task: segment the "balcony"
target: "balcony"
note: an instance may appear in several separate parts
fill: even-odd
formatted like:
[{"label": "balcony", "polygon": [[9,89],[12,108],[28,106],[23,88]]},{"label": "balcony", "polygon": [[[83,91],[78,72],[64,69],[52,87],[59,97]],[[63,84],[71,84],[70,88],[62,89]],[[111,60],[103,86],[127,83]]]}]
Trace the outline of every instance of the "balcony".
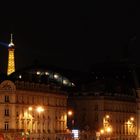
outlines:
[{"label": "balcony", "polygon": [[3,133],[12,133],[23,132],[25,130],[23,129],[10,129],[6,130],[4,129],[0,129],[0,132]]}]

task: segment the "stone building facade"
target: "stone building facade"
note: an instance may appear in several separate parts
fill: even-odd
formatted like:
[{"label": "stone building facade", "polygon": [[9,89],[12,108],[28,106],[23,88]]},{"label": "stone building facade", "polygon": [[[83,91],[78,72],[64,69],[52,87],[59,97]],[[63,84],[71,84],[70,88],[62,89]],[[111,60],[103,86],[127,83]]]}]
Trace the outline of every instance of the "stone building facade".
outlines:
[{"label": "stone building facade", "polygon": [[45,140],[51,140],[64,139],[66,133],[67,121],[67,96],[65,93],[55,89],[56,90],[50,90],[44,85],[25,82],[20,81],[13,82],[9,80],[4,80],[0,85],[0,133],[1,137],[3,137],[7,140],[13,140],[25,138],[27,139],[38,140],[36,139]]},{"label": "stone building facade", "polygon": [[[97,138],[96,133],[99,133],[100,140],[104,140],[106,138],[108,138],[117,140],[121,139],[122,140],[128,139],[126,140],[136,140],[138,137],[139,120],[138,118],[137,105],[136,100],[128,97],[119,97],[121,98],[115,97],[95,96],[94,97],[88,96],[79,96],[75,97],[72,97],[68,100],[72,100],[73,104],[71,107],[74,113],[73,117],[69,118],[71,122],[74,120],[74,123],[73,128],[77,128],[77,129],[81,130],[81,140],[96,140]],[[110,128],[112,130],[108,133],[106,130]],[[106,116],[110,116],[107,119]],[[103,133],[100,131],[104,131]]]},{"label": "stone building facade", "polygon": [[140,140],[140,83],[139,85],[140,77],[140,72],[139,74],[140,69],[139,65],[133,64],[127,62],[121,61],[123,62],[118,62],[100,63],[93,65],[91,72],[88,77],[88,80],[81,86],[80,90],[70,94],[68,101],[69,109],[73,110],[73,116],[68,116],[68,125],[72,128],[78,128],[81,132],[81,140],[93,140],[98,139],[105,140],[103,139],[120,140]]}]

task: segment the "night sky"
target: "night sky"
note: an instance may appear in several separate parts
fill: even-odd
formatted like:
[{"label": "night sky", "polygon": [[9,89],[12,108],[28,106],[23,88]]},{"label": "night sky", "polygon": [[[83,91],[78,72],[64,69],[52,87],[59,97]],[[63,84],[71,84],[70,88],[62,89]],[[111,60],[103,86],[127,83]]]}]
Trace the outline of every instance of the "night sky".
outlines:
[{"label": "night sky", "polygon": [[[134,0],[130,2],[128,1],[124,2],[100,1],[95,0],[95,1],[91,3],[87,2],[60,2],[44,3],[40,1],[36,2],[25,2],[27,1],[16,3],[12,2],[10,3],[0,4],[0,42],[8,43],[10,39],[10,33],[12,32],[14,35],[14,40],[16,47],[15,53],[16,63],[16,68],[19,69],[30,65],[38,61],[38,63],[48,65],[53,65],[64,68],[69,69],[79,70],[86,71],[93,63],[110,59],[111,60],[121,60],[124,56],[124,52],[127,52],[127,47],[129,53],[128,57],[132,59],[139,59],[139,51],[140,49],[136,47],[136,1]],[[0,46],[0,67],[1,71],[5,71],[7,63],[7,48],[1,45]]]}]

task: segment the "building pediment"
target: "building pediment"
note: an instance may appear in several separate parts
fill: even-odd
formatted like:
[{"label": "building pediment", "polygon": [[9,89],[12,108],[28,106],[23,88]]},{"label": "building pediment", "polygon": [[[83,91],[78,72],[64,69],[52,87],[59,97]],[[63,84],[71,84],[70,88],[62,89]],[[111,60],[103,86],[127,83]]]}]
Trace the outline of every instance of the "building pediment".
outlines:
[{"label": "building pediment", "polygon": [[3,81],[0,85],[0,90],[5,91],[3,90],[8,91],[15,91],[16,90],[16,86],[15,85],[12,81],[8,80]]}]

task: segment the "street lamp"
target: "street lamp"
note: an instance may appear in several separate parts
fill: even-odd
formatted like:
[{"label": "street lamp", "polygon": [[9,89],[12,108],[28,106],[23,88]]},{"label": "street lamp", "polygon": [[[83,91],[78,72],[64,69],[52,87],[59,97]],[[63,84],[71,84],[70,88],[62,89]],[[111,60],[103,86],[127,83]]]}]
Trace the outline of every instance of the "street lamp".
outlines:
[{"label": "street lamp", "polygon": [[110,123],[110,116],[109,115],[105,115],[105,117],[103,117],[103,127],[104,128],[100,129],[100,131],[96,133],[97,140],[99,140],[101,136],[105,136],[107,140],[110,140],[110,135],[112,131],[112,127]]},{"label": "street lamp", "polygon": [[68,110],[67,114],[69,119],[67,120],[70,120],[70,126],[71,124],[73,128],[75,122],[74,121],[74,114],[72,110]]},{"label": "street lamp", "polygon": [[134,117],[132,117],[129,119],[133,122],[134,121]]},{"label": "street lamp", "polygon": [[107,133],[111,133],[112,130],[111,127],[107,127],[106,131]]},{"label": "street lamp", "polygon": [[73,113],[70,109],[68,112],[68,116],[72,116],[73,114]]},{"label": "street lamp", "polygon": [[29,139],[32,128],[32,124],[31,123],[33,119],[32,114],[30,112],[32,111],[32,107],[28,107],[24,113],[24,114],[23,118],[20,119],[25,121],[23,122],[24,124],[23,125],[25,126],[22,126],[24,130],[22,133],[22,136],[24,136],[28,139]]},{"label": "street lamp", "polygon": [[134,121],[135,120],[134,117],[130,117],[126,123],[125,123],[127,126],[127,133],[131,135],[133,135],[135,130],[134,129],[134,124],[135,126]]},{"label": "street lamp", "polygon": [[28,109],[29,111],[33,111],[31,110],[34,108],[30,107]]},{"label": "street lamp", "polygon": [[101,129],[100,132],[102,134],[104,134],[104,129]]},{"label": "street lamp", "polygon": [[[39,119],[40,117],[40,113],[44,112],[44,108],[42,106],[38,106],[36,109],[36,110],[39,114]],[[41,126],[40,128],[39,135],[39,140],[40,138]],[[39,124],[39,126],[40,126],[40,125]]]},{"label": "street lamp", "polygon": [[36,111],[40,114],[42,112],[44,112],[44,108],[40,106],[38,107],[37,107]]},{"label": "street lamp", "polygon": [[108,115],[106,115],[105,118],[108,119],[111,117]]},{"label": "street lamp", "polygon": [[105,135],[106,135],[108,140],[110,140],[110,135],[112,131],[112,127],[110,123],[110,117],[111,116],[107,115],[104,117],[104,121],[103,124],[104,122]]}]

